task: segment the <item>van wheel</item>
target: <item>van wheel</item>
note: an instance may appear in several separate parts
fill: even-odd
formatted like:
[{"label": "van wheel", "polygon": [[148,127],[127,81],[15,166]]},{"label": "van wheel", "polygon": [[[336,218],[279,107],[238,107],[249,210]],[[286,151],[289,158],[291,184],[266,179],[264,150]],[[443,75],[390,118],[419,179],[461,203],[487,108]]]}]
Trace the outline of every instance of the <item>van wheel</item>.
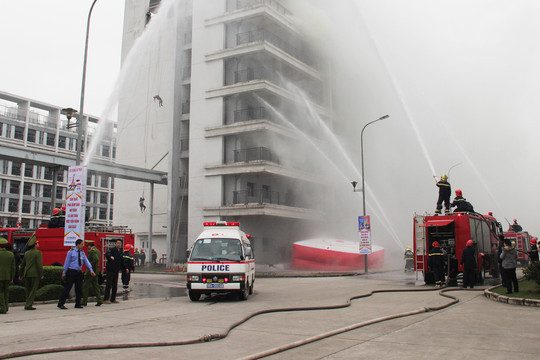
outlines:
[{"label": "van wheel", "polygon": [[240,291],[239,295],[239,299],[242,300],[247,300],[249,295],[249,288],[247,283],[246,283],[243,290]]},{"label": "van wheel", "polygon": [[200,299],[201,293],[192,291],[188,291],[189,297],[191,301],[198,301]]}]

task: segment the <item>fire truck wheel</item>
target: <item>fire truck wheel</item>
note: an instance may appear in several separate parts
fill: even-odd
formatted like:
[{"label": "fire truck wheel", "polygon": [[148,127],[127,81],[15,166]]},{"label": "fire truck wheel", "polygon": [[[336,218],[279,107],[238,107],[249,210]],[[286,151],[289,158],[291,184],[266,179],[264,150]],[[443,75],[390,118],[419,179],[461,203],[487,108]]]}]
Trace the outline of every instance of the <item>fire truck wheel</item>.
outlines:
[{"label": "fire truck wheel", "polygon": [[249,295],[249,287],[247,281],[246,283],[243,290],[240,291],[239,295],[239,299],[242,300],[247,300]]},{"label": "fire truck wheel", "polygon": [[200,298],[201,294],[200,292],[188,291],[189,297],[191,301],[198,301]]}]

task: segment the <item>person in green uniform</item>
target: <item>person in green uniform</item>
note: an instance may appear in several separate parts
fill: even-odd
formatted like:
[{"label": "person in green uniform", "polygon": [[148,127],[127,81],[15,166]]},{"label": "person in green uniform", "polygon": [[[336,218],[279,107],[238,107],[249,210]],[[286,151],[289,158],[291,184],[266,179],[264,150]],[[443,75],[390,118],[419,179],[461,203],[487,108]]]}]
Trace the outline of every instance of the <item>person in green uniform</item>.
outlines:
[{"label": "person in green uniform", "polygon": [[99,266],[101,254],[99,250],[94,246],[95,242],[92,240],[86,240],[85,243],[88,249],[88,258],[95,272],[96,276],[91,275],[90,269],[87,268],[84,275],[83,286],[83,294],[82,305],[87,306],[88,295],[90,289],[93,289],[96,296],[97,301],[96,306],[101,306],[103,303],[102,290],[98,282],[98,276],[100,273],[100,266]]},{"label": "person in green uniform", "polygon": [[6,314],[8,310],[9,298],[9,290],[8,292],[9,284],[13,283],[13,279],[15,272],[15,259],[13,253],[5,248],[8,242],[5,238],[0,238],[0,314]]},{"label": "person in green uniform", "polygon": [[24,278],[26,299],[25,310],[33,310],[37,309],[33,305],[36,292],[39,286],[40,280],[43,280],[43,269],[42,254],[40,250],[38,250],[40,242],[36,241],[36,236],[32,236],[26,246],[28,250],[25,252],[20,269],[20,279]]}]

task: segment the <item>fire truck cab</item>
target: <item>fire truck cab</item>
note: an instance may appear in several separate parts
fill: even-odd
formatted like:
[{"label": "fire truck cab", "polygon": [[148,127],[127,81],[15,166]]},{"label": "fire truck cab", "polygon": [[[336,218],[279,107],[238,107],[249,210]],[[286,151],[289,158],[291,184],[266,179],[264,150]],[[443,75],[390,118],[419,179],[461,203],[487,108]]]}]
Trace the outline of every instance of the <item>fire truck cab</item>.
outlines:
[{"label": "fire truck cab", "polygon": [[187,269],[187,286],[189,298],[193,301],[198,301],[203,293],[207,295],[218,292],[236,292],[241,300],[246,300],[253,291],[255,276],[255,261],[249,235],[240,230],[238,222],[204,222],[204,229],[191,248]]},{"label": "fire truck cab", "polygon": [[463,267],[460,263],[462,252],[468,240],[473,240],[478,265],[477,282],[483,282],[486,272],[493,276],[498,276],[498,262],[496,258],[499,236],[502,232],[501,224],[492,216],[473,213],[454,213],[442,216],[428,215],[414,215],[414,258],[415,270],[423,273],[425,284],[433,283],[433,274],[428,267],[428,255],[434,241],[439,242],[441,248],[447,257],[447,264],[446,273],[450,285],[457,285],[457,275],[463,272]]}]

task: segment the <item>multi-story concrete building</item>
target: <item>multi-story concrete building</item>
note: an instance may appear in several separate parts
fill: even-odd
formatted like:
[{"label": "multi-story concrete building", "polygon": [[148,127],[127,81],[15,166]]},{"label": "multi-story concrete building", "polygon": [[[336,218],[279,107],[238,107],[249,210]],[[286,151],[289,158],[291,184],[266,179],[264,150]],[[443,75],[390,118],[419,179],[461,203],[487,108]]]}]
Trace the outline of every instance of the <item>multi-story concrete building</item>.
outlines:
[{"label": "multi-story concrete building", "polygon": [[[201,230],[203,221],[238,220],[245,231],[252,234],[258,261],[269,263],[287,262],[293,242],[307,238],[322,227],[323,210],[329,210],[320,195],[324,188],[322,179],[316,175],[316,167],[305,154],[303,136],[315,136],[305,117],[307,105],[328,121],[331,95],[325,87],[324,62],[319,60],[296,25],[293,16],[279,1],[263,0],[163,1],[127,0],[125,10],[123,61],[126,81],[120,95],[118,131],[118,163],[169,171],[169,186],[155,189],[153,245],[159,253],[171,253],[173,261],[185,261],[185,251]],[[137,235],[137,244],[147,247],[147,213],[137,207],[137,199],[148,197],[149,187],[119,180],[115,192],[115,205],[123,210],[115,215],[115,223],[130,226]]]},{"label": "multi-story concrete building", "polygon": [[[0,160],[0,221],[3,226],[15,226],[19,223],[26,228],[35,228],[49,220],[53,208],[64,204],[66,193],[67,169],[55,169],[54,165],[48,166],[34,165],[11,160],[1,155]],[[3,92],[0,92],[0,138],[2,142],[23,149],[75,155],[77,147],[77,128],[68,126],[68,119],[61,112],[61,107]],[[89,173],[87,181],[87,211],[92,225],[111,225],[113,216],[113,198],[114,178]],[[103,160],[113,161],[115,157],[116,147],[114,138],[110,134],[103,138],[94,156]],[[94,133],[98,119],[91,116],[84,116],[89,125],[82,148],[84,152]],[[52,178],[56,172],[56,181]],[[52,192],[56,186],[56,194]]]}]

